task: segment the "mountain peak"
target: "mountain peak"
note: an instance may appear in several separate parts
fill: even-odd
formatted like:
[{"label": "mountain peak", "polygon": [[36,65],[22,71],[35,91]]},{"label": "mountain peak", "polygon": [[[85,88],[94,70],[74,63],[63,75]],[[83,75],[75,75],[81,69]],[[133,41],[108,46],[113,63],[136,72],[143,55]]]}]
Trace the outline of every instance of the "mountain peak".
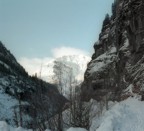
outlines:
[{"label": "mountain peak", "polygon": [[90,60],[90,57],[82,55],[70,55],[68,56],[64,56],[50,60],[51,61],[46,61],[43,63],[41,75],[43,80],[47,81],[48,82],[52,82],[53,84],[53,77],[55,76],[54,69],[54,65],[57,63],[55,62],[60,62],[73,69],[74,72],[73,73],[75,74],[76,78],[77,79],[81,81],[83,80],[83,76],[86,69],[87,65]]}]

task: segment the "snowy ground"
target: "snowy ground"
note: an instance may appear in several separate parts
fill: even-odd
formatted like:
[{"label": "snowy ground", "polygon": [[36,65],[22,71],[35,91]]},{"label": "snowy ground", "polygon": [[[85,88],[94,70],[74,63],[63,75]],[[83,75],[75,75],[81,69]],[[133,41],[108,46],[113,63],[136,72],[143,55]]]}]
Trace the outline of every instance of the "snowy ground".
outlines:
[{"label": "snowy ground", "polygon": [[18,105],[18,101],[10,96],[4,92],[0,84],[0,120],[10,119],[9,120],[10,124],[13,125],[14,124],[12,120],[12,119],[14,115],[14,111],[12,110],[14,106]]},{"label": "snowy ground", "polygon": [[128,99],[122,102],[118,103],[109,110],[110,111],[105,112],[105,113],[101,120],[101,124],[100,124],[99,128],[95,129],[91,129],[91,131],[144,131],[144,102],[138,100],[133,98],[128,98]]},{"label": "snowy ground", "polygon": [[0,131],[33,131],[31,130],[24,130],[24,129],[20,127],[16,128],[14,128],[6,124],[8,123],[1,121],[0,121]]},{"label": "snowy ground", "polygon": [[[24,129],[20,127],[16,128],[14,128],[10,126],[5,122],[4,121],[0,121],[0,131],[33,131],[29,129],[29,130]],[[72,128],[74,127],[70,128],[66,131],[88,131],[86,129],[78,128]],[[51,131],[48,129],[46,130],[44,131]]]},{"label": "snowy ground", "polygon": [[[100,124],[98,128],[95,125],[94,127],[95,122],[94,120],[90,129],[90,131],[144,131],[144,102],[142,101],[140,101],[134,98],[129,98],[126,100],[116,104],[109,110],[105,112],[103,116],[100,120]],[[13,128],[9,126],[4,122],[1,121],[0,124],[0,131],[33,131],[31,130],[26,130],[19,127],[20,128]],[[70,128],[66,131],[87,131],[86,129],[78,128],[72,128],[74,127]],[[45,131],[49,131],[51,130],[47,130]]]},{"label": "snowy ground", "polygon": [[66,131],[88,131],[86,129],[80,128],[72,128],[74,127],[70,128]]}]

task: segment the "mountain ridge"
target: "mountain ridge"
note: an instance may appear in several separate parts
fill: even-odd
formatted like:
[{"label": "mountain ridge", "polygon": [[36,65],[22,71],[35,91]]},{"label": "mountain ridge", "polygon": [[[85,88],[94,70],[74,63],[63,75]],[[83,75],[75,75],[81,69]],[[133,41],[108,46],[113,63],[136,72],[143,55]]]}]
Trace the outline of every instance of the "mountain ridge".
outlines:
[{"label": "mountain ridge", "polygon": [[[0,106],[1,104],[0,111],[0,119],[4,121],[7,121],[7,123],[13,126],[20,126],[28,128],[34,128],[32,129],[38,128],[39,124],[38,123],[42,121],[47,121],[47,119],[58,113],[58,111],[62,109],[66,102],[68,102],[67,99],[60,94],[56,86],[49,83],[47,83],[38,78],[34,76],[29,76],[27,72],[24,69],[16,60],[14,56],[8,51],[4,45],[0,41],[0,99]],[[45,111],[47,111],[47,113],[45,113],[45,117],[43,116]],[[44,105],[44,108],[40,108],[43,107]]]},{"label": "mountain ridge", "polygon": [[[132,90],[134,93],[137,88],[137,93],[143,98],[144,93],[143,92],[144,87],[143,86],[143,81],[144,71],[143,66],[144,52],[143,54],[144,46],[144,31],[143,33],[144,25],[144,1],[140,0],[141,1],[131,0],[116,0],[112,6],[112,16],[106,15],[103,24],[101,32],[99,36],[99,40],[94,45],[94,49],[95,51],[85,73],[85,78],[82,86],[83,98],[86,101],[92,98],[98,100],[102,100],[106,95],[108,98],[108,100],[117,100],[119,101],[125,99],[130,96],[134,95],[130,92],[124,92],[124,90],[132,84],[133,86]],[[115,48],[115,52],[111,53],[112,48]]]},{"label": "mountain ridge", "polygon": [[56,74],[54,72],[54,66],[56,62],[61,62],[65,64],[67,66],[68,66],[74,70],[75,70],[74,73],[77,80],[82,81],[83,79],[83,75],[86,69],[87,65],[87,64],[90,60],[90,57],[89,56],[81,55],[67,55],[60,57],[56,58],[52,58],[48,60],[47,59],[42,61],[40,66],[39,69],[38,69],[34,71],[32,67],[35,66],[36,65],[32,65],[31,69],[27,67],[28,62],[27,64],[20,62],[25,68],[29,73],[30,75],[34,75],[37,74],[37,76],[45,81],[51,83],[55,83],[54,78]]}]

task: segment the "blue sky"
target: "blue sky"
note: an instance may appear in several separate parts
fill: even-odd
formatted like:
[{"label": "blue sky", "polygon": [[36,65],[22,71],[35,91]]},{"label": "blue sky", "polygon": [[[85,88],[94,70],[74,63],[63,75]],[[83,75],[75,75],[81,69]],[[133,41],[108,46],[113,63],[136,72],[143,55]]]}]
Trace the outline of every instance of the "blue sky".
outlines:
[{"label": "blue sky", "polygon": [[0,39],[5,45],[16,57],[18,59],[25,57],[28,58],[36,58],[53,57],[55,49],[60,47],[60,49],[68,47],[69,49],[72,48],[85,52],[92,54],[93,50],[93,44],[98,38],[101,28],[102,22],[104,18],[106,13],[111,13],[111,5],[114,0],[0,0]]}]

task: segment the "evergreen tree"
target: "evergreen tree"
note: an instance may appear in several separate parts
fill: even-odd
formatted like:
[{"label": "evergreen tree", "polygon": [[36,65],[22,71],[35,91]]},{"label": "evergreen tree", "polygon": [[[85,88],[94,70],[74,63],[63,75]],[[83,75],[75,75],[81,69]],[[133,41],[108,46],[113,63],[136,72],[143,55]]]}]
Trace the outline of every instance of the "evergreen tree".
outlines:
[{"label": "evergreen tree", "polygon": [[112,18],[114,19],[116,16],[116,10],[117,0],[115,0],[113,4],[112,2]]},{"label": "evergreen tree", "polygon": [[105,18],[103,22],[102,31],[106,28],[104,27],[110,23],[110,18],[109,14],[106,14]]}]

